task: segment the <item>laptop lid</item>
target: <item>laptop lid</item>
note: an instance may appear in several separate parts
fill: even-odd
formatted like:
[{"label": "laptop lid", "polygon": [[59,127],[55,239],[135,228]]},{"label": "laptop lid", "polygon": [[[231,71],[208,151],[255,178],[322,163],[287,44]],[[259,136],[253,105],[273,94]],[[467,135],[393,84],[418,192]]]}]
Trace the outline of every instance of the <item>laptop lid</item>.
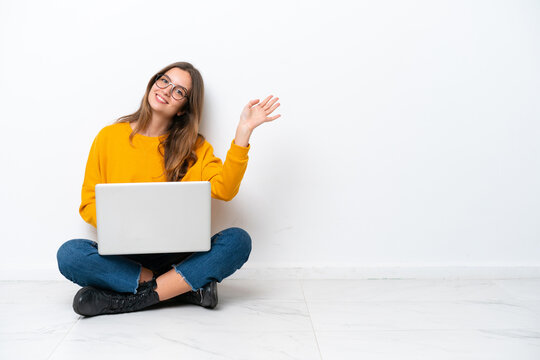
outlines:
[{"label": "laptop lid", "polygon": [[191,181],[189,182],[162,182],[97,184],[95,188],[96,204],[98,254],[105,255],[209,251],[211,247],[211,189],[209,181]]}]

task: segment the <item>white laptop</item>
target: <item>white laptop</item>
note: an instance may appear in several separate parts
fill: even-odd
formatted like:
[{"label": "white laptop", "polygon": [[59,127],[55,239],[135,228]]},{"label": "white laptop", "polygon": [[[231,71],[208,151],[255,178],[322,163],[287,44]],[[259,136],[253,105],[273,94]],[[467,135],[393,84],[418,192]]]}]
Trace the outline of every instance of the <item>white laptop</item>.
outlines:
[{"label": "white laptop", "polygon": [[189,182],[161,182],[97,184],[95,188],[96,204],[98,253],[104,255],[209,251],[211,247],[211,189],[209,181],[193,181]]}]

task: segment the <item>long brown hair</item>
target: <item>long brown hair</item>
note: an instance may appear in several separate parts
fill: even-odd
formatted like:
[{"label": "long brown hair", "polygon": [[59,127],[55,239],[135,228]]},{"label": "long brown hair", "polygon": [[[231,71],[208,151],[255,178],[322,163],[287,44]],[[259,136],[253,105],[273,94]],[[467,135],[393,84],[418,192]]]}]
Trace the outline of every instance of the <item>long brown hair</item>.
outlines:
[{"label": "long brown hair", "polygon": [[158,71],[149,81],[139,109],[132,114],[118,118],[114,123],[129,122],[127,123],[137,122],[136,126],[131,133],[129,137],[130,144],[133,146],[132,140],[135,134],[139,133],[146,130],[150,124],[152,116],[152,110],[148,101],[149,94],[158,74],[162,74],[175,67],[186,71],[191,75],[192,87],[188,96],[188,100],[183,108],[184,112],[179,116],[175,114],[168,128],[168,135],[165,140],[161,140],[158,147],[159,151],[164,157],[164,165],[167,181],[180,181],[185,175],[190,167],[198,160],[195,151],[205,140],[203,136],[198,132],[201,119],[204,99],[204,85],[202,77],[199,71],[191,64],[187,62],[175,62]]}]

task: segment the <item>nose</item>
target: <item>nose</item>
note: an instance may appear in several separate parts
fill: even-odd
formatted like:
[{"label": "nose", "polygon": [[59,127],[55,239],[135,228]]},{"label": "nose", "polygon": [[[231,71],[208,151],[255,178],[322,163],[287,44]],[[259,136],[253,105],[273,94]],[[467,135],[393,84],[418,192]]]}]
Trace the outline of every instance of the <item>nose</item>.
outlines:
[{"label": "nose", "polygon": [[174,87],[171,87],[171,88],[169,91],[168,86],[165,88],[158,88],[158,93],[162,96],[166,97],[170,97],[172,96],[172,92]]}]

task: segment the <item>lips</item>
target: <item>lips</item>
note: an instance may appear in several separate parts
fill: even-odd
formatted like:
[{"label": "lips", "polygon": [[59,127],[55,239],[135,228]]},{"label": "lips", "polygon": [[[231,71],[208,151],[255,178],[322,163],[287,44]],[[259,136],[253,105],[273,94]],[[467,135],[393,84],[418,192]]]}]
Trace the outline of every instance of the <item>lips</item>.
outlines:
[{"label": "lips", "polygon": [[158,94],[156,92],[155,96],[157,101],[163,104],[168,104],[168,102],[162,97]]}]

